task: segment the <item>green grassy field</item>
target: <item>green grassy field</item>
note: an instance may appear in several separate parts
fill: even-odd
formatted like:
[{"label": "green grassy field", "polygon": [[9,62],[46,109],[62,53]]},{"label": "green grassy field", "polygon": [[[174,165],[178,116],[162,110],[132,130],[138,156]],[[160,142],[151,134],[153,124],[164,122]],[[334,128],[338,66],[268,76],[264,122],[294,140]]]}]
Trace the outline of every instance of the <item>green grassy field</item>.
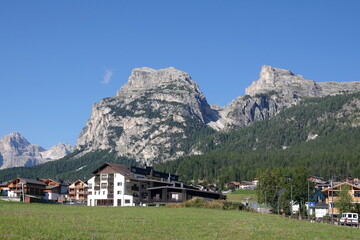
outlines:
[{"label": "green grassy field", "polygon": [[250,198],[250,202],[257,201],[256,192],[255,190],[237,190],[232,193],[228,194],[226,194],[227,196],[227,200],[232,201],[245,201],[245,198]]},{"label": "green grassy field", "polygon": [[120,208],[106,207],[67,206],[59,205],[11,203],[0,201],[0,239],[327,239],[359,239],[360,230],[344,227],[315,223],[303,222],[274,215],[245,212],[235,210],[229,211],[216,209],[149,207],[124,207]]}]

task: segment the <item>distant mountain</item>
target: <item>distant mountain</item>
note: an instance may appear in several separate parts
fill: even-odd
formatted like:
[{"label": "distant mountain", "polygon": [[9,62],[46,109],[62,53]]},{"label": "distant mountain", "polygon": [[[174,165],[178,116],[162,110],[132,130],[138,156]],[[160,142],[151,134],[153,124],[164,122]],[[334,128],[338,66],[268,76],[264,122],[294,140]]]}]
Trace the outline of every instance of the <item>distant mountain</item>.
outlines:
[{"label": "distant mountain", "polygon": [[[296,144],[303,144],[325,138],[324,133],[335,134],[332,130],[341,131],[357,128],[356,121],[342,129],[337,127],[348,118],[357,119],[356,110],[358,105],[356,92],[360,92],[360,82],[316,82],[295,74],[290,71],[269,66],[263,66],[258,80],[252,83],[246,90],[246,95],[238,97],[225,107],[209,105],[197,84],[191,78],[189,74],[171,67],[157,70],[145,67],[133,69],[128,81],[117,93],[115,97],[106,98],[93,105],[91,117],[81,132],[77,142],[76,151],[65,157],[67,164],[53,162],[35,168],[57,175],[63,172],[70,176],[89,170],[100,158],[119,163],[143,164],[152,165],[170,162],[166,167],[173,166],[173,170],[180,173],[183,165],[178,163],[185,159],[198,158],[205,164],[190,164],[200,177],[199,171],[203,171],[202,176],[218,176],[217,171],[202,158],[209,157],[214,151],[221,152],[222,156],[228,156],[228,152],[244,151],[251,154],[255,153],[267,158],[263,151],[270,149],[278,151],[291,151]],[[295,106],[299,106],[302,110],[296,118],[306,115],[307,122],[295,121],[290,117],[285,121],[280,117]],[[231,169],[231,163],[215,158],[213,163],[220,169],[219,162]],[[43,158],[49,158],[44,150],[33,151]],[[335,114],[331,112],[334,106],[344,108]],[[1,151],[0,163],[8,159]],[[320,122],[311,128],[308,127],[312,120]],[[253,176],[255,170],[247,170],[247,176]],[[209,167],[208,171],[196,170],[200,167]],[[348,96],[355,102],[345,104]],[[330,115],[333,121],[324,121],[320,124],[322,119],[327,119]],[[233,160],[235,165],[238,158],[236,153]],[[251,163],[246,167],[253,168],[256,164]],[[285,129],[280,126],[290,126]],[[21,169],[24,174],[27,169]],[[313,111],[315,105],[317,110]]]},{"label": "distant mountain", "polygon": [[40,146],[31,144],[22,136],[18,132],[13,132],[0,139],[0,169],[24,166],[28,166],[28,167],[44,163],[48,161],[56,160],[61,158],[70,153],[73,149],[70,145],[62,143],[54,146],[50,149],[46,150]]},{"label": "distant mountain", "polygon": [[[291,106],[299,104],[303,99],[307,98],[320,97],[339,94],[352,93],[360,91],[360,82],[316,82],[312,80],[306,80],[303,76],[295,74],[288,70],[276,68],[270,66],[264,65],[261,70],[260,75],[258,80],[253,82],[245,91],[246,95],[238,97],[225,107],[218,109],[219,113],[218,125],[219,129],[238,129],[243,127],[252,125],[256,121],[267,119],[272,117],[282,110]],[[217,127],[213,123],[212,126]]]},{"label": "distant mountain", "polygon": [[220,132],[207,136],[198,142],[196,148],[201,155],[183,157],[176,160],[157,165],[157,169],[164,171],[176,173],[181,176],[183,181],[188,181],[200,179],[205,179],[210,182],[217,182],[221,184],[233,180],[238,181],[255,177],[258,173],[267,169],[282,169],[288,173],[292,171],[297,167],[307,167],[311,174],[328,178],[336,175],[339,179],[347,177],[360,177],[360,92],[356,93],[305,99],[295,106],[285,109],[272,118],[256,122],[251,126],[236,130],[225,132]]},{"label": "distant mountain", "polygon": [[325,82],[318,83],[312,80],[308,80],[300,75],[296,75],[290,71],[264,65],[261,70],[259,79],[246,89],[246,95],[237,98],[225,107],[215,106],[210,106],[196,83],[191,78],[189,74],[171,67],[158,70],[144,67],[134,69],[127,83],[117,92],[117,96],[104,99],[94,105],[92,111],[92,115],[78,138],[77,147],[81,152],[79,156],[98,150],[115,151],[120,156],[135,159],[138,163],[154,164],[193,154],[202,154],[193,145],[200,139],[216,131],[228,131],[252,125],[254,122],[271,118],[282,110],[291,106],[299,104],[301,100],[307,98],[356,92],[360,90],[360,82],[343,83]]},{"label": "distant mountain", "polygon": [[214,131],[205,124],[218,119],[217,112],[210,107],[198,86],[191,78],[189,74],[174,68],[169,68],[157,70],[150,68],[136,68],[132,72],[127,83],[117,92],[117,96],[104,99],[94,105],[92,109],[92,115],[78,138],[77,147],[83,154],[98,150],[114,151],[120,156],[136,159],[138,162],[152,164],[161,161],[171,160],[191,153],[191,147],[200,135],[206,135]]}]

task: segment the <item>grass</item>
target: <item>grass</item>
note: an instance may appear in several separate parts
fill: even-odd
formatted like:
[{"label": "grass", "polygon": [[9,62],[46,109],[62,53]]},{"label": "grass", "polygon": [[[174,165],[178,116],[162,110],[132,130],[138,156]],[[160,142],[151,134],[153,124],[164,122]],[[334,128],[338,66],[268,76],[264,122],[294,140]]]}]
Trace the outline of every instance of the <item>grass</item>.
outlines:
[{"label": "grass", "polygon": [[228,211],[216,209],[149,207],[123,207],[119,208],[107,207],[66,206],[60,205],[12,203],[1,201],[0,206],[0,239],[320,239],[359,239],[359,229],[300,221],[279,216],[239,211]]},{"label": "grass", "polygon": [[257,201],[256,192],[256,190],[237,190],[232,193],[228,194],[226,194],[227,196],[227,200],[231,201],[235,201],[237,202],[241,201],[245,201],[246,198],[250,198],[250,202]]}]

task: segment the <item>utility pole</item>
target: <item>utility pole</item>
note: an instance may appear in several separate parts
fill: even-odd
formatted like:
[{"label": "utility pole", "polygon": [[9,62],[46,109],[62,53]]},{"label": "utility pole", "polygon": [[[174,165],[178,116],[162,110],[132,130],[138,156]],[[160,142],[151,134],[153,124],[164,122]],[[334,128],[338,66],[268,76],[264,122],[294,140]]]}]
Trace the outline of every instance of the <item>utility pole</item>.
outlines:
[{"label": "utility pole", "polygon": [[308,210],[307,208],[308,221],[310,218],[310,199],[309,188],[309,184],[310,184],[309,180],[307,180],[308,186]]},{"label": "utility pole", "polygon": [[290,210],[291,212],[291,217],[293,217],[293,185],[291,185],[291,203],[290,201],[291,206]]},{"label": "utility pole", "polygon": [[266,196],[267,192],[266,190],[265,192],[265,212],[267,212],[266,208],[267,210],[267,194]]},{"label": "utility pole", "polygon": [[23,200],[22,198],[23,202],[25,202],[25,197],[24,186],[24,182],[19,182],[22,186],[22,196]]},{"label": "utility pole", "polygon": [[331,183],[332,195],[332,204],[331,205],[332,209],[332,213],[331,220],[333,225],[334,223],[334,218],[333,220],[334,212],[334,197],[333,199],[334,195],[333,197],[334,192],[333,185],[333,179],[331,179]]}]

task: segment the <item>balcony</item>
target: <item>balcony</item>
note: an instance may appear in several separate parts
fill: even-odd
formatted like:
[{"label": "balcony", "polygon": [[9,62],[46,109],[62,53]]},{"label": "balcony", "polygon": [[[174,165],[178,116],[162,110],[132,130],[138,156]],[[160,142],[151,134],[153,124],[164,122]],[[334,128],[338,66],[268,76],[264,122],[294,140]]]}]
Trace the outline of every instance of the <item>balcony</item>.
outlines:
[{"label": "balcony", "polygon": [[96,186],[95,185],[94,190],[100,190],[100,186]]},{"label": "balcony", "polygon": [[110,199],[111,199],[115,196],[114,195],[113,193],[109,193],[108,195],[107,193],[107,198]]},{"label": "balcony", "polygon": [[139,191],[139,187],[137,186],[132,186],[131,189],[133,191]]}]

